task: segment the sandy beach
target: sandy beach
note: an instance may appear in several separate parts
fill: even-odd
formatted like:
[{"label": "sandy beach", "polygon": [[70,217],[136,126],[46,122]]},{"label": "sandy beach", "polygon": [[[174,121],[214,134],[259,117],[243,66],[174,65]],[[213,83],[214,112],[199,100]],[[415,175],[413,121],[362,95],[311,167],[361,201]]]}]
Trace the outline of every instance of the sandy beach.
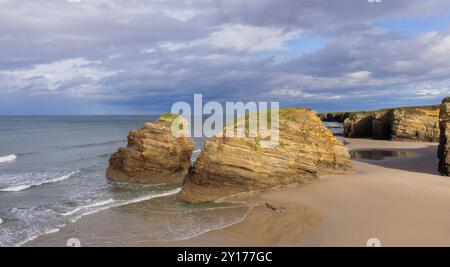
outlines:
[{"label": "sandy beach", "polygon": [[450,179],[440,176],[437,171],[436,143],[384,141],[344,138],[346,145],[353,150],[379,149],[406,152],[414,157],[398,158],[391,157],[380,160],[353,160],[355,172],[343,175],[333,175],[321,176],[320,180],[303,185],[255,194],[238,200],[257,205],[252,208],[242,206],[226,210],[215,210],[210,212],[229,212],[246,215],[242,221],[222,229],[213,230],[185,240],[171,241],[150,240],[146,238],[146,233],[152,225],[151,213],[147,210],[144,202],[108,209],[82,218],[74,223],[70,223],[56,233],[44,235],[26,244],[26,246],[66,246],[67,239],[78,238],[83,246],[366,246],[367,239],[378,238],[383,246],[450,246]]}]

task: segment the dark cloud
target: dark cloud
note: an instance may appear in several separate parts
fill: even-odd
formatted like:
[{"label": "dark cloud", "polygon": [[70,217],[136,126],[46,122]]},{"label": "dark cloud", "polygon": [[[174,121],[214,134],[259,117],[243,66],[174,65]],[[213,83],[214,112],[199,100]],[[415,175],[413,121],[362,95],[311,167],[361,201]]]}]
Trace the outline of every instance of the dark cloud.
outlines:
[{"label": "dark cloud", "polygon": [[[54,106],[55,112],[64,112],[62,103],[80,103],[80,110],[92,107],[92,112],[109,113],[167,110],[173,102],[191,99],[194,92],[203,92],[207,101],[278,99],[284,105],[309,105],[322,108],[352,109],[358,105],[376,105],[376,101],[387,96],[401,98],[390,104],[411,104],[435,101],[449,92],[450,56],[450,34],[446,32],[430,32],[409,36],[377,25],[376,20],[390,18],[398,21],[403,18],[449,16],[442,10],[450,10],[447,1],[387,0],[377,4],[362,0],[342,0],[338,1],[310,0],[189,1],[97,0],[70,0],[22,1],[0,0],[0,83],[5,99],[14,99],[17,107],[26,105],[29,113],[33,108],[30,99],[52,99],[59,102]],[[323,36],[327,40],[325,45],[299,55],[290,51],[286,44],[293,40],[301,50],[302,41],[312,35]],[[15,107],[2,108],[1,113],[16,113]],[[37,113],[43,101],[36,101],[34,105]]]}]

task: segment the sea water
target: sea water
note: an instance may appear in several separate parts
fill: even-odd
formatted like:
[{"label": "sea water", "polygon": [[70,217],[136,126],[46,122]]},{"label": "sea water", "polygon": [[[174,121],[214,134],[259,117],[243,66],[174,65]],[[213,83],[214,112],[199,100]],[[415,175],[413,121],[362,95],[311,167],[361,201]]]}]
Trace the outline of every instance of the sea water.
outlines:
[{"label": "sea water", "polygon": [[[120,147],[126,146],[126,138],[129,131],[138,127],[144,123],[155,120],[156,116],[0,116],[0,246],[17,246],[44,234],[55,232],[69,222],[73,222],[82,217],[109,208],[142,201],[148,201],[150,205],[158,205],[157,209],[167,209],[172,218],[174,213],[186,214],[187,211],[192,212],[195,225],[187,225],[173,219],[163,217],[153,219],[166,222],[151,235],[156,239],[183,239],[199,233],[229,225],[242,219],[242,214],[228,214],[223,218],[217,215],[204,221],[193,212],[197,209],[204,211],[204,206],[185,205],[179,202],[175,196],[180,192],[180,185],[141,185],[111,182],[106,179],[105,173],[110,155]],[[192,162],[200,153],[204,139],[196,138],[197,146],[193,154]],[[188,219],[184,215],[183,220]]]}]

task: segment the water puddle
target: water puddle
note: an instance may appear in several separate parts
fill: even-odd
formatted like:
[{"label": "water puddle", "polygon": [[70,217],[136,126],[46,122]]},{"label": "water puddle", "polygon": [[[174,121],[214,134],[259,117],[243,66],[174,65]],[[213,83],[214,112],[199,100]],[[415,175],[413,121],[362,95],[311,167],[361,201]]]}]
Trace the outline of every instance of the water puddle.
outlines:
[{"label": "water puddle", "polygon": [[416,156],[415,152],[403,151],[382,150],[376,149],[373,149],[369,150],[358,150],[350,151],[351,158],[357,160],[382,160],[389,157],[404,158],[411,158]]}]

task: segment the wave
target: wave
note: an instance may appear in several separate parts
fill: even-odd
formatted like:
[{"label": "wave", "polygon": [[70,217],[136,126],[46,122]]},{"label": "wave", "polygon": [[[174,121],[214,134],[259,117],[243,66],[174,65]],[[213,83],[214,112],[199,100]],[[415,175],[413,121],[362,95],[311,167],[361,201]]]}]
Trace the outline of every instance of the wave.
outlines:
[{"label": "wave", "polygon": [[86,209],[94,207],[102,206],[110,203],[114,201],[113,199],[109,199],[107,200],[98,202],[98,203],[91,204],[83,206],[78,207],[71,211],[66,213],[60,214],[63,216],[68,216],[80,211],[84,209]]},{"label": "wave", "polygon": [[201,149],[200,149],[193,151],[193,153],[200,153],[201,151]]},{"label": "wave", "polygon": [[2,188],[1,187],[0,192],[15,192],[22,191],[28,189],[32,187],[39,186],[45,184],[57,182],[65,180],[80,172],[79,170],[75,171],[74,171],[66,175],[60,176],[53,179],[41,181],[33,183],[21,185],[17,185],[4,188]]},{"label": "wave", "polygon": [[[75,213],[84,209],[99,207],[101,207],[98,209],[87,211],[75,218],[76,219],[68,220],[73,223],[79,219],[85,216],[93,214],[111,208],[125,205],[144,201],[157,198],[169,196],[177,194],[181,191],[181,188],[177,188],[163,192],[150,194],[126,201],[120,201],[116,202],[112,199],[105,200],[101,201],[88,205],[82,206],[72,211],[65,214],[59,214],[67,216]],[[255,205],[246,206],[248,205],[243,205],[241,206],[234,206],[210,208],[204,210],[215,209],[222,209],[237,208],[248,207],[248,210],[243,214],[238,217],[236,217],[225,219],[225,221],[221,220],[215,224],[209,226],[202,229],[197,229],[191,232],[181,235],[183,236],[174,237],[169,240],[184,240],[192,238],[213,230],[223,229],[225,228],[243,221],[248,215]],[[27,243],[35,239],[40,236],[57,232],[66,225],[64,224],[56,227],[60,229],[53,229],[31,237],[23,241],[15,246],[22,246]],[[112,203],[114,205],[107,205]],[[241,203],[244,204],[245,202]]]},{"label": "wave", "polygon": [[[254,207],[255,206],[250,206],[246,213],[240,218],[236,220],[226,223],[221,224],[223,225],[216,225],[210,228],[206,228],[198,232],[194,232],[186,235],[185,236],[172,239],[172,241],[181,241],[186,240],[202,235],[211,231],[217,230],[221,230],[244,221],[248,216]],[[216,208],[211,208],[214,209]]]},{"label": "wave", "polygon": [[12,155],[4,156],[0,157],[0,163],[13,161],[18,158],[17,157],[15,154],[10,154]]},{"label": "wave", "polygon": [[3,222],[2,218],[0,218],[0,224],[4,223]]},{"label": "wave", "polygon": [[[85,212],[70,221],[72,223],[85,216],[97,213],[104,210],[112,208],[126,205],[136,203],[153,199],[163,197],[169,196],[177,194],[181,192],[181,187],[175,189],[160,193],[148,195],[136,198],[126,201],[120,202],[116,202],[115,204],[102,207],[94,210],[88,211]],[[90,205],[84,206],[77,208],[70,212],[60,215],[66,216],[71,215],[79,211],[86,209],[90,206],[93,207],[99,207],[110,203],[115,201],[110,201],[107,203],[101,204],[101,202]],[[103,201],[106,202],[108,201]]]},{"label": "wave", "polygon": [[60,147],[63,149],[83,148],[85,148],[95,146],[99,146],[115,144],[124,143],[128,140],[113,140],[111,141],[95,143],[82,144],[78,145],[66,146]]},{"label": "wave", "polygon": [[60,231],[60,228],[54,228],[56,229],[51,229],[44,232],[45,233],[35,235],[27,238],[21,241],[15,245],[13,246],[16,247],[20,247],[29,242],[34,240],[39,237],[43,235],[49,234],[56,233]]},{"label": "wave", "polygon": [[[77,217],[68,221],[73,223],[82,217],[102,211],[111,208],[129,204],[143,201],[151,199],[156,198],[173,195],[179,193],[181,190],[181,188],[176,188],[176,189],[163,192],[155,194],[148,195],[136,198],[128,201],[116,202],[112,199],[103,200],[92,204],[81,206],[69,212],[58,215],[67,216],[72,215],[80,211],[87,210],[83,213]],[[44,230],[39,233],[32,234],[31,236],[18,242],[15,242],[14,246],[22,246],[31,241],[32,241],[41,236],[58,232],[62,228],[67,224],[63,223],[56,226],[58,228],[46,228],[49,230]],[[97,208],[98,209],[90,210],[93,208]],[[107,205],[113,203],[113,205]]]},{"label": "wave", "polygon": [[123,202],[118,205],[115,206],[119,206],[136,203],[157,198],[169,196],[177,194],[181,192],[181,188],[182,187],[178,188],[164,192],[156,194],[152,194],[140,197],[127,201]]}]

